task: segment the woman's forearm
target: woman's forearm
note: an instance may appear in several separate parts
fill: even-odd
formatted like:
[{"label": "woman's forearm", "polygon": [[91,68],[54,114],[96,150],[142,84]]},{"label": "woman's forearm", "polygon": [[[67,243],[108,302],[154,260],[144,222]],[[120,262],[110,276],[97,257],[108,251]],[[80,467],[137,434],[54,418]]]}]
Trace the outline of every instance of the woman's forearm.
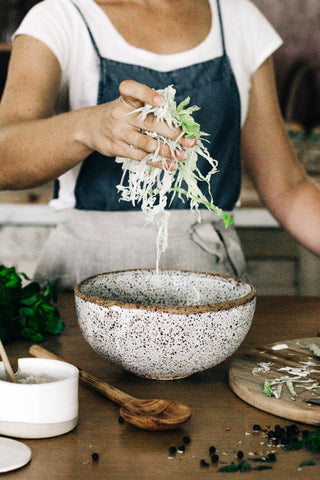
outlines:
[{"label": "woman's forearm", "polygon": [[85,111],[80,111],[67,113],[45,119],[39,119],[10,124],[1,128],[0,133],[0,189],[17,189],[30,188],[43,184],[56,178],[80,162],[91,153],[91,149],[76,139],[83,128]]}]

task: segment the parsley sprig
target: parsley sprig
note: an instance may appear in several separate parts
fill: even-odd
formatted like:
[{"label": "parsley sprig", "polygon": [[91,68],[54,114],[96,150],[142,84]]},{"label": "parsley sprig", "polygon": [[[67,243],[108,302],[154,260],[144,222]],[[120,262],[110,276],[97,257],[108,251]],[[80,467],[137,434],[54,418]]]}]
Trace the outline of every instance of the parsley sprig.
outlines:
[{"label": "parsley sprig", "polygon": [[25,338],[36,343],[43,341],[45,333],[58,334],[62,331],[64,325],[61,319],[57,308],[51,303],[56,300],[55,294],[48,280],[45,292],[41,292],[40,284],[33,281],[26,283],[30,280],[25,273],[18,273],[14,267],[6,267],[2,265],[0,267],[0,337],[3,342],[6,343],[17,338]]}]

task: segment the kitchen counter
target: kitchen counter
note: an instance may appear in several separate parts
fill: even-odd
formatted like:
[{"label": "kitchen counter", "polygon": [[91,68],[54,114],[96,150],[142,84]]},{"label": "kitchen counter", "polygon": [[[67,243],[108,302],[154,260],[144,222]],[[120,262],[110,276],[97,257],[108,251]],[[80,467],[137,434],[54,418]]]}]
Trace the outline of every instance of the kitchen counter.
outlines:
[{"label": "kitchen counter", "polygon": [[[236,452],[241,449],[247,459],[250,454],[260,455],[276,450],[276,462],[272,462],[272,470],[245,473],[246,478],[290,479],[295,478],[320,478],[320,454],[313,455],[305,450],[288,452],[276,447],[268,447],[262,433],[252,433],[253,424],[259,424],[262,428],[287,425],[291,422],[258,410],[239,399],[228,387],[228,371],[230,359],[211,369],[185,379],[165,382],[148,380],[137,377],[107,362],[93,352],[82,337],[76,321],[73,293],[60,293],[57,304],[66,327],[61,335],[48,337],[42,345],[66,360],[137,397],[144,398],[165,398],[182,402],[190,406],[193,411],[192,418],[177,430],[162,432],[146,432],[128,424],[119,423],[119,407],[81,384],[79,389],[80,417],[79,425],[70,433],[56,438],[33,440],[21,440],[32,449],[32,460],[28,465],[17,471],[2,475],[3,479],[22,480],[101,480],[157,480],[180,479],[200,480],[210,478],[223,478],[217,472],[218,467],[237,461]],[[310,297],[258,297],[256,312],[251,330],[236,355],[252,347],[267,343],[303,337],[317,336],[320,330],[319,316],[320,308],[320,298]],[[16,341],[6,347],[11,358],[27,356],[31,343],[24,341]],[[201,459],[209,460],[208,447],[215,445],[220,459],[217,465],[200,466]],[[178,453],[171,459],[168,452],[170,446],[180,446],[185,435],[191,440],[183,454]],[[313,458],[316,466],[299,467],[300,462]],[[95,452],[99,454],[99,461],[93,461],[91,455]],[[240,472],[232,474],[232,478],[240,478]],[[297,424],[304,429],[309,427]]]}]

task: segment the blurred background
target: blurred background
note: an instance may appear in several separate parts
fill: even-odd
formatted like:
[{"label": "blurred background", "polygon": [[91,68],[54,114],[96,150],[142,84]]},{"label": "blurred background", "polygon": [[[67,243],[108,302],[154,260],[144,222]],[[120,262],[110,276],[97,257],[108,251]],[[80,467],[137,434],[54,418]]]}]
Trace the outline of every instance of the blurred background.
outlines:
[{"label": "blurred background", "polygon": [[[284,44],[274,55],[276,78],[280,104],[289,135],[299,158],[308,173],[320,187],[320,0],[252,0],[262,11],[284,40]],[[320,291],[320,261],[291,238],[277,225],[264,209],[248,176],[244,171],[241,205],[236,213],[238,230],[248,262],[250,279],[260,294],[279,294],[318,295]],[[0,192],[0,263],[15,264],[31,274],[39,248],[55,224],[54,216],[42,209],[51,198],[52,184],[26,191],[12,192]],[[38,0],[0,0],[0,99],[4,87],[11,50],[11,36],[28,10],[35,4]]]}]

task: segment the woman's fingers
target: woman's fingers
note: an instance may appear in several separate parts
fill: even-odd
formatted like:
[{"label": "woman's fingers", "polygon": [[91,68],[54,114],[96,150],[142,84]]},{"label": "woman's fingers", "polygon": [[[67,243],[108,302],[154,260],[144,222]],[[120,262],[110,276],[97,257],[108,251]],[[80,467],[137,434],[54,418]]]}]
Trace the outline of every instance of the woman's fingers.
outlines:
[{"label": "woman's fingers", "polygon": [[[120,102],[128,108],[128,114],[135,109],[141,107],[146,103],[155,106],[160,106],[162,102],[162,96],[151,88],[147,86],[131,80],[125,80],[120,85],[119,90],[121,95]],[[134,127],[143,130],[156,133],[172,140],[177,140],[183,145],[187,147],[195,146],[196,140],[193,138],[187,138],[182,135],[182,129],[171,128],[166,122],[162,121],[159,122],[153,114],[149,115],[143,120],[139,119],[139,114],[135,115],[128,115],[128,122]]]},{"label": "woman's fingers", "polygon": [[[96,150],[104,155],[112,157],[127,157],[140,161],[150,154],[155,154],[168,160],[167,165],[163,159],[151,164],[163,168],[174,168],[177,160],[183,160],[186,155],[186,147],[192,147],[196,140],[183,138],[182,129],[170,128],[165,121],[157,121],[156,117],[151,114],[144,120],[139,118],[139,113],[133,111],[146,103],[156,106],[161,104],[163,98],[152,89],[144,85],[131,80],[127,80],[121,83],[119,88],[121,95],[118,99],[103,105],[87,108],[85,122],[79,135],[79,140],[92,150]],[[174,149],[165,141],[158,140],[157,135],[165,139],[178,140],[179,145]]]},{"label": "woman's fingers", "polygon": [[186,154],[185,149],[181,147],[173,150],[167,143],[160,141],[152,136],[147,134],[142,131],[138,131],[134,129],[128,133],[128,142],[130,146],[141,151],[145,153],[145,155],[152,153],[155,153],[160,156],[168,158],[177,159],[181,160],[185,158]]},{"label": "woman's fingers", "polygon": [[120,99],[123,104],[127,106],[135,109],[141,107],[145,103],[155,106],[159,106],[162,102],[162,96],[151,88],[145,85],[132,80],[126,80],[120,83],[119,90],[121,95]]}]

